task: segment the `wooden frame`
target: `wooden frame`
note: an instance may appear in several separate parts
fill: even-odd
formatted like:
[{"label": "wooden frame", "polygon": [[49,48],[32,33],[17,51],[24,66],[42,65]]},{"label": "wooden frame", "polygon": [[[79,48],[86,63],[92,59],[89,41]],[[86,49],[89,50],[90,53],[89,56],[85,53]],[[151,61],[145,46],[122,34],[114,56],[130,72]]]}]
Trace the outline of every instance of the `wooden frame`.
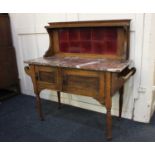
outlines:
[{"label": "wooden frame", "polygon": [[[39,95],[41,91],[45,89],[49,89],[57,91],[58,100],[59,108],[61,107],[60,92],[63,92],[75,94],[89,96],[94,98],[98,101],[104,106],[105,106],[107,111],[106,116],[106,136],[108,140],[112,139],[112,118],[111,114],[112,102],[112,97],[118,90],[120,94],[119,105],[119,117],[121,117],[123,102],[124,83],[136,72],[135,68],[128,69],[128,65],[120,71],[118,70],[110,70],[112,71],[106,70],[86,69],[81,69],[79,68],[60,65],[52,66],[52,65],[36,63],[32,63],[32,61],[28,61],[29,66],[25,68],[26,73],[31,77],[33,84],[34,88],[34,92],[36,95],[36,107],[38,111],[41,120],[43,120],[43,114],[41,108],[41,104]],[[113,21],[98,21],[76,22],[50,23],[46,28],[49,34],[50,39],[50,43],[49,48],[44,57],[49,58],[48,61],[54,56],[61,57],[61,60],[66,57],[77,57],[85,59],[85,58],[89,58],[98,59],[96,58],[104,59],[108,59],[110,63],[111,59],[119,61],[120,63],[128,60],[129,52],[129,38],[130,20],[115,20]],[[67,53],[63,53],[59,50],[58,41],[58,30],[62,28],[83,27],[105,27],[103,26],[110,27],[116,27],[118,30],[119,36],[118,34],[117,42],[118,46],[117,50],[118,55],[114,56],[110,55],[92,54],[94,55],[88,54]]]}]

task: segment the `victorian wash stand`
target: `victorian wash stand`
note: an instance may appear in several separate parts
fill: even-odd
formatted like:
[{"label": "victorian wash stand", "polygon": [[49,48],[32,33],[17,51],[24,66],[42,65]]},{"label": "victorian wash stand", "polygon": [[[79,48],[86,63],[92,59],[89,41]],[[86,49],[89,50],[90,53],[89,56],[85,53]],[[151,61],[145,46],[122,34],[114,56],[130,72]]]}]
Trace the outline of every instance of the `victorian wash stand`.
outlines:
[{"label": "victorian wash stand", "polygon": [[57,91],[58,100],[59,108],[61,105],[60,96],[60,92],[70,93],[80,95],[89,96],[94,98],[102,104],[106,109],[106,137],[109,141],[112,137],[112,118],[111,113],[112,101],[112,97],[118,90],[120,94],[119,103],[119,117],[121,117],[122,108],[123,102],[123,97],[124,85],[127,80],[135,73],[135,68],[128,69],[131,62],[129,60],[129,47],[130,25],[130,20],[111,20],[109,21],[93,21],[71,22],[65,22],[49,23],[49,25],[45,27],[49,35],[50,43],[49,48],[45,54],[44,57],[36,59],[26,61],[24,62],[30,65],[24,68],[26,72],[31,78],[33,83],[34,91],[36,95],[36,106],[41,120],[43,120],[43,116],[42,112],[40,99],[39,95],[42,90],[46,89],[55,90]]}]

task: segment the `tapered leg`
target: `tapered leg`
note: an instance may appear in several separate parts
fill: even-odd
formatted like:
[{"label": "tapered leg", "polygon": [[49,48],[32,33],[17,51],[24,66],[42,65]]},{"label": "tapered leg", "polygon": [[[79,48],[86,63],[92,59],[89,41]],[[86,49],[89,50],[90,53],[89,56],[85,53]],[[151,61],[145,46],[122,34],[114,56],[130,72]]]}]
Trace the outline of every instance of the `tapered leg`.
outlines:
[{"label": "tapered leg", "polygon": [[125,86],[122,86],[119,91],[120,96],[119,97],[119,118],[121,118],[122,113],[123,101],[124,87]]},{"label": "tapered leg", "polygon": [[106,115],[106,136],[107,140],[111,140],[112,138],[112,123],[111,108],[112,104],[111,97],[111,73],[107,72],[109,73],[106,73],[106,86],[105,90],[106,89],[105,104],[107,112]]},{"label": "tapered leg", "polygon": [[36,108],[39,115],[41,121],[43,121],[44,120],[42,111],[41,100],[39,94],[36,94]]},{"label": "tapered leg", "polygon": [[62,107],[61,100],[61,95],[60,91],[57,91],[58,103],[58,108],[60,109]]},{"label": "tapered leg", "polygon": [[107,109],[106,118],[106,136],[107,140],[111,140],[112,138],[112,121],[111,110],[109,109]]}]

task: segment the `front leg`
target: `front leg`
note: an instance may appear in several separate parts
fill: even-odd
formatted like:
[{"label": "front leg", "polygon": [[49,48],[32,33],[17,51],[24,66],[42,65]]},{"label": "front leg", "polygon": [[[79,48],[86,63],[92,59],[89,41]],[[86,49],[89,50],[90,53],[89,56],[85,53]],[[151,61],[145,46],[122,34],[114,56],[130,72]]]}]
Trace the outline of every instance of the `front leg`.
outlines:
[{"label": "front leg", "polygon": [[38,87],[36,81],[37,77],[36,79],[35,68],[35,66],[33,65],[29,65],[31,66],[26,66],[25,68],[25,72],[28,73],[26,74],[30,76],[33,84],[34,92],[36,96],[36,106],[35,104],[36,108],[36,109],[39,115],[40,119],[41,120],[45,119],[43,117],[41,103],[40,94],[40,90],[39,92]]},{"label": "front leg", "polygon": [[121,118],[123,105],[123,100],[124,90],[124,86],[122,86],[119,91],[120,96],[119,97],[119,118]]},{"label": "front leg", "polygon": [[107,140],[111,140],[112,138],[112,122],[111,109],[109,108],[110,109],[106,108],[107,111],[106,116],[106,136]]},{"label": "front leg", "polygon": [[58,107],[60,110],[62,106],[61,101],[61,92],[59,91],[57,91],[58,103]]},{"label": "front leg", "polygon": [[106,80],[105,93],[105,104],[107,113],[106,114],[106,136],[107,140],[111,140],[112,138],[112,123],[111,108],[112,104],[111,97],[111,73],[107,72],[106,74],[106,78],[105,82]]},{"label": "front leg", "polygon": [[39,115],[40,120],[43,121],[44,119],[42,111],[42,108],[40,96],[39,94],[41,93],[36,93],[36,109]]}]

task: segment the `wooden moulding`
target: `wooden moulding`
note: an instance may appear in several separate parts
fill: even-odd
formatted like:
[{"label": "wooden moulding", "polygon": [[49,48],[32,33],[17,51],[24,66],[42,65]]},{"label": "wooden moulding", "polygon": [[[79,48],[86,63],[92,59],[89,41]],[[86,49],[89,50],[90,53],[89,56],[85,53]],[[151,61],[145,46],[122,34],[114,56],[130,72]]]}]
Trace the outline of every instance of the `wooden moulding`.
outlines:
[{"label": "wooden moulding", "polygon": [[111,27],[115,26],[113,27],[118,26],[116,27],[125,26],[129,26],[130,24],[130,20],[126,19],[127,20],[102,20],[90,21],[86,21],[70,22],[61,22],[49,23],[49,26],[46,26],[44,27],[48,29],[52,28],[50,29],[54,28],[52,29],[57,28],[64,28],[69,27],[67,28],[78,27],[98,27],[109,26],[107,27],[113,26]]}]

